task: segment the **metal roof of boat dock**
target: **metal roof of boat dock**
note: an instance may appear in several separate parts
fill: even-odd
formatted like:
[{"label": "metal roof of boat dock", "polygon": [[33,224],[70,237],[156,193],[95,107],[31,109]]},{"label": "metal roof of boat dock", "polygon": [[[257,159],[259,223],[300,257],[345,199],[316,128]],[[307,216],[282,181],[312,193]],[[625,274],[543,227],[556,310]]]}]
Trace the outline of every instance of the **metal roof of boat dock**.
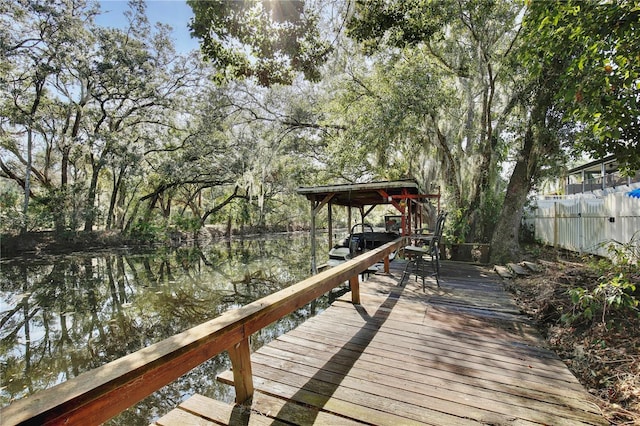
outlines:
[{"label": "metal roof of boat dock", "polygon": [[411,180],[399,180],[397,181],[387,181],[363,183],[354,183],[309,187],[298,187],[297,192],[310,200],[321,200],[330,195],[334,195],[331,199],[331,204],[357,207],[370,205],[387,204],[392,202],[381,194],[386,194],[396,200],[403,197],[410,198],[432,198],[436,196],[435,194],[421,194],[417,181]]}]

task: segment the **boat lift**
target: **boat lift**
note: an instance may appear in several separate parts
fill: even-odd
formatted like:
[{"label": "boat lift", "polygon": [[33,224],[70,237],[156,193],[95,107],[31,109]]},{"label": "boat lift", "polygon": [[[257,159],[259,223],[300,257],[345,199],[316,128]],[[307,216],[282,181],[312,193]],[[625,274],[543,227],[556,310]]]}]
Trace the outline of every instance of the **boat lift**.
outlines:
[{"label": "boat lift", "polygon": [[317,273],[316,250],[316,216],[326,204],[328,211],[328,224],[329,248],[333,247],[333,232],[332,205],[346,206],[348,210],[348,227],[351,228],[352,216],[352,208],[359,209],[362,223],[369,213],[377,206],[383,204],[392,205],[401,215],[401,235],[406,236],[410,235],[423,226],[423,217],[421,204],[430,200],[437,200],[437,210],[440,211],[440,187],[437,188],[437,193],[427,194],[420,192],[418,184],[415,180],[402,180],[398,181],[391,181],[308,187],[301,187],[297,189],[298,193],[305,196],[311,203],[311,267],[313,275]]}]

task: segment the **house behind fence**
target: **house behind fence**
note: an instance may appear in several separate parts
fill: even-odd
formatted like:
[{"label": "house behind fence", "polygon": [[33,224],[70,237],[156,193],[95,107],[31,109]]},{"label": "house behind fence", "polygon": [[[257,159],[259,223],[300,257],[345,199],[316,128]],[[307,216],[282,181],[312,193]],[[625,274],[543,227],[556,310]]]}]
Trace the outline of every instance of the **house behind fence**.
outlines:
[{"label": "house behind fence", "polygon": [[580,197],[543,199],[534,200],[531,209],[526,212],[524,218],[525,225],[533,229],[536,240],[548,245],[581,253],[588,253],[611,258],[612,256],[608,248],[612,243],[620,248],[624,246],[636,256],[640,256],[640,198],[632,197],[629,190],[610,193],[599,197],[593,194],[584,194]]},{"label": "house behind fence", "polygon": [[640,262],[640,170],[623,176],[619,170],[619,165],[616,157],[612,155],[579,166],[569,170],[564,174],[548,181],[544,185],[547,194],[536,197],[530,208],[525,211],[523,221],[528,230],[533,232],[537,241],[549,245],[581,253],[587,253],[611,258],[617,260],[609,248],[613,245],[629,254],[632,262]]}]

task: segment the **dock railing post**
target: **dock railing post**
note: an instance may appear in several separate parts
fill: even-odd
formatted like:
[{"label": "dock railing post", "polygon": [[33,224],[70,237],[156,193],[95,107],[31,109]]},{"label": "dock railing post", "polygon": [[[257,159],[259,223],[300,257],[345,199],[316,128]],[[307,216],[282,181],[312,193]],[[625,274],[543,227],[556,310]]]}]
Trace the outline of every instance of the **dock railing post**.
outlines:
[{"label": "dock railing post", "polygon": [[358,274],[356,274],[356,275],[349,278],[349,282],[351,290],[352,296],[352,304],[360,304],[359,280]]},{"label": "dock railing post", "polygon": [[238,342],[227,350],[231,361],[234,380],[234,385],[236,393],[236,403],[241,404],[243,403],[253,396],[254,388],[252,378],[252,372],[250,356],[250,351],[249,338],[245,337],[242,341]]}]

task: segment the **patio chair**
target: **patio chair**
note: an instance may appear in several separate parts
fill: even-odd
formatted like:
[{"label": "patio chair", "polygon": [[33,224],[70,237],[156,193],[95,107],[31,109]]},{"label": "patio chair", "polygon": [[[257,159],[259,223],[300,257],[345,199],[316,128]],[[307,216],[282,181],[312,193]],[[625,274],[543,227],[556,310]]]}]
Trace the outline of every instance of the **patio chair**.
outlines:
[{"label": "patio chair", "polygon": [[426,264],[430,261],[433,271],[430,275],[435,277],[437,286],[440,287],[439,278],[440,280],[440,243],[447,214],[446,212],[442,212],[437,215],[435,229],[432,235],[418,237],[415,244],[404,247],[405,256],[409,258],[404,270],[401,283],[404,281],[405,276],[410,275],[409,267],[412,267],[417,281],[418,276],[422,277],[423,291],[425,291]]}]

